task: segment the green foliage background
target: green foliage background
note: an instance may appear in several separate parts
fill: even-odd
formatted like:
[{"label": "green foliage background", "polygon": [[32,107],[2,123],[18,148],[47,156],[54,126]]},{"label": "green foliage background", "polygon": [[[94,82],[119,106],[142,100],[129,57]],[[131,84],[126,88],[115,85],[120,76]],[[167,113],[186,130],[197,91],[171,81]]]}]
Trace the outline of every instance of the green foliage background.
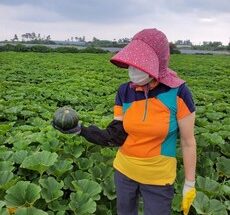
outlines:
[{"label": "green foliage background", "polygon": [[[50,124],[54,113],[57,108],[66,105],[72,106],[78,113],[85,125],[95,124],[103,128],[112,120],[115,94],[120,84],[128,80],[127,72],[112,65],[108,62],[112,54],[95,54],[27,53],[2,52],[0,56],[0,209],[0,215],[8,214],[7,208],[16,208],[16,214],[48,214],[53,215],[76,214],[80,215],[95,214],[116,214],[115,197],[112,162],[117,149],[105,148],[88,143],[85,139],[72,135],[64,135],[54,130]],[[230,68],[230,58],[226,56],[172,55],[171,60],[171,68],[178,72],[181,77],[185,79],[193,94],[197,109],[196,128],[196,138],[198,147],[197,178],[197,186],[198,193],[190,214],[226,215],[230,209],[230,146],[229,142],[230,124],[229,84]],[[175,185],[175,195],[172,207],[172,214],[181,214],[180,204],[182,187],[184,178],[181,152],[178,141],[177,157],[178,161],[178,173]],[[140,202],[140,214],[144,203]]]}]

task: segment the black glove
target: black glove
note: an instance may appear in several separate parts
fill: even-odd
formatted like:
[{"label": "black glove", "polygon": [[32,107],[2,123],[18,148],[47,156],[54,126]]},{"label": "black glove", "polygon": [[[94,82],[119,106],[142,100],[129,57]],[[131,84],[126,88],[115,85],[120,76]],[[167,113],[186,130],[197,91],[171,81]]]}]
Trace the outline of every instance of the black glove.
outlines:
[{"label": "black glove", "polygon": [[63,129],[56,126],[52,120],[52,126],[56,129],[65,134],[80,134],[81,132],[81,126],[80,121],[77,126],[68,130],[63,130]]}]

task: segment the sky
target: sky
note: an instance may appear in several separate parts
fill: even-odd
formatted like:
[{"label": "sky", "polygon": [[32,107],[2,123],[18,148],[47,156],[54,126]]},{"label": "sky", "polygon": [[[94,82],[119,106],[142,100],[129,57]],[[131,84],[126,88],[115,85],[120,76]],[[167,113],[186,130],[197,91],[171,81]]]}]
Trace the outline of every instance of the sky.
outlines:
[{"label": "sky", "polygon": [[80,37],[85,36],[86,41],[92,40],[93,36],[99,39],[113,40],[127,37],[130,38],[136,33],[146,28],[157,28],[165,33],[169,41],[174,42],[177,40],[186,40],[190,39],[194,44],[199,44],[203,41],[220,41],[224,44],[228,44],[230,37],[230,0],[0,0],[0,40],[12,39],[16,33],[19,36],[25,33],[35,32],[45,36],[50,35],[52,40],[66,40],[72,37]]}]

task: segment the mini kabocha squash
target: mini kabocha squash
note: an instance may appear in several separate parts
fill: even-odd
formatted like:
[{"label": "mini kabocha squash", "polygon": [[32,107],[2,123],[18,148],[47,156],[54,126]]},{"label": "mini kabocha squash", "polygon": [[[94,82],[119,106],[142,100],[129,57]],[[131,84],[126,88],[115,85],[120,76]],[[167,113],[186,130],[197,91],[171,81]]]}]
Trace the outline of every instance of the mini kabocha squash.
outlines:
[{"label": "mini kabocha squash", "polygon": [[70,107],[65,106],[60,108],[55,112],[53,120],[54,125],[63,130],[68,130],[73,128],[77,126],[79,120],[77,114],[75,110],[74,110]]}]

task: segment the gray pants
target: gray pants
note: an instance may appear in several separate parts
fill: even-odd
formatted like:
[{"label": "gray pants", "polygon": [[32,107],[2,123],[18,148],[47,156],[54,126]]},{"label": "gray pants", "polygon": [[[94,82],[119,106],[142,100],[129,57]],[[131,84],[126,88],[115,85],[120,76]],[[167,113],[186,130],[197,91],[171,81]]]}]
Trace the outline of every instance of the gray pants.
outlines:
[{"label": "gray pants", "polygon": [[138,199],[141,194],[144,204],[144,215],[170,215],[171,209],[171,205],[174,193],[173,185],[160,186],[156,185],[148,185],[139,183],[127,177],[123,174],[116,170],[115,171],[115,180],[117,199],[117,215],[138,215]]}]

